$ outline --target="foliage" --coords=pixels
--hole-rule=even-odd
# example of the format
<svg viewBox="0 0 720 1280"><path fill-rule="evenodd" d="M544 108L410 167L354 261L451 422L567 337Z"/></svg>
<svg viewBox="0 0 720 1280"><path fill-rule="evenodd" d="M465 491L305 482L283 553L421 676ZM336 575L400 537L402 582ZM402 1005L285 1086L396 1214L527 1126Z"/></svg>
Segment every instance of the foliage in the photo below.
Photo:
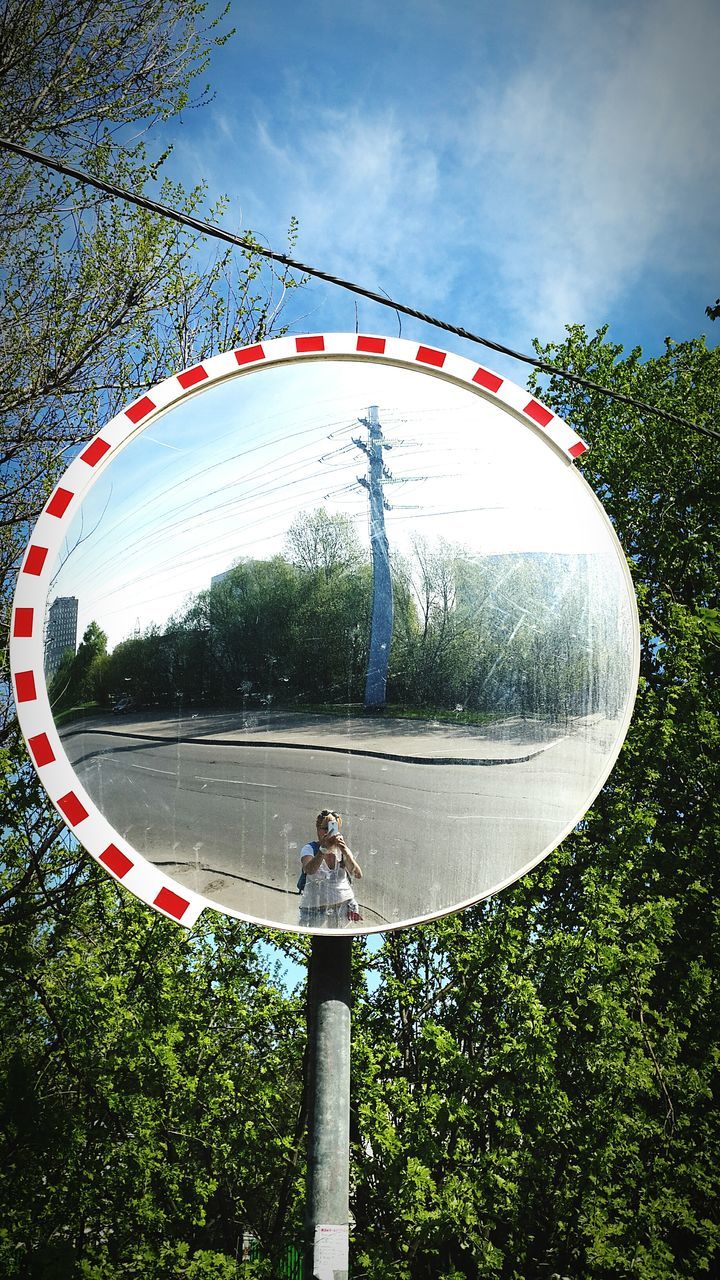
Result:
<svg viewBox="0 0 720 1280"><path fill-rule="evenodd" d="M718 1084L718 903L717 552L718 466L715 443L550 379L543 394L593 445L581 467L611 515L629 558L640 603L643 647L639 699L626 746L594 809L555 855L511 889L458 917L385 939L367 986L368 949L356 946L353 1082L354 1276L424 1279L689 1280L718 1270L718 1121L710 1102ZM147 912L83 858L42 797L8 709L0 772L4 854L0 877L0 951L4 983L0 1067L2 1097L0 1271L10 1279L164 1280L276 1275L284 1238L301 1233L303 1009L267 963L266 935L216 917L189 935ZM252 257L237 272L228 257L198 268L191 239L148 218L90 198L3 155L0 260L4 286L0 375L5 489L0 563L5 603L28 527L72 451L107 415L172 368L191 364L211 349L262 335L275 323L278 302ZM139 188L157 182L161 164L132 133L183 108L209 48L195 0L140 3L10 0L2 15L0 106L13 134ZM211 620L237 628L222 660L227 686L286 678L351 695L363 652L347 667L348 624L368 615L369 567L344 551L310 565L297 554L244 566L152 643L158 664L175 643L171 683L196 669ZM468 686L466 627L484 587L459 549L418 544L412 565L396 564L394 690L431 689L433 700L483 703ZM719 357L700 341L672 344L653 361L576 328L544 358L703 423L717 418ZM111 688L97 631L85 639L83 696L93 667L101 693ZM283 671L277 637L296 626L294 671ZM264 1259L241 1262L244 1233L256 1235ZM164 188L165 196L193 208L204 196ZM306 948L279 935L272 940L301 962Z"/></svg>
<svg viewBox="0 0 720 1280"><path fill-rule="evenodd" d="M711 624L717 608L718 458L714 441L570 389L562 379L552 379L542 397L571 420L592 447L583 463L585 476L601 496L630 558L641 610L642 666L637 705L626 746L594 808L559 850L513 888L462 915L386 941L376 963L379 986L357 1009L354 1059L355 1243L361 1274L368 1277L580 1277L584 1280L686 1280L717 1271L720 1237L717 1220L719 1128L711 1100L718 1084L720 922L717 847L720 744L717 716L718 643ZM720 354L699 341L668 345L664 356L648 361L574 327L564 344L543 351L544 359L708 424L718 404Z"/></svg>
<svg viewBox="0 0 720 1280"><path fill-rule="evenodd" d="M312 574L322 574L329 583L338 573L357 567L363 560L363 552L352 522L347 516L337 513L330 514L324 507L319 507L306 515L298 517L289 528L287 536L287 558L294 564Z"/></svg>
<svg viewBox="0 0 720 1280"><path fill-rule="evenodd" d="M2 943L6 1004L0 1061L3 1084L3 1234L0 1240L0 1269L7 1278L87 1276L234 1277L244 1232L252 1231L266 1253L272 1252L279 1204L298 1197L293 1135L301 1099L302 1020L297 1000L288 999L258 954L256 935L238 923L212 918L190 937L144 909L86 863L64 912L58 893L38 912L20 898L5 914ZM59 878L64 872L56 857L53 872Z"/></svg>
<svg viewBox="0 0 720 1280"><path fill-rule="evenodd" d="M255 934L238 924L208 922L190 939L118 891L79 850L45 799L19 738L5 669L0 677L0 798L4 849L0 874L0 950L5 994L0 1052L2 1115L0 1274L47 1278L260 1276L271 1264L242 1263L243 1233L253 1231L269 1259L297 1199L302 1030L297 1004L283 993ZM255 253L208 255L201 240L145 212L126 208L0 150L0 408L2 415L0 518L0 601L7 622L14 580L31 524L75 451L116 411L163 377L214 352L272 334L292 278L263 269ZM0 15L0 104L4 133L137 192L154 186L160 198L190 211L205 202L202 185L187 193L161 177L165 154L153 147L153 125L207 100L207 90L194 87L215 44L224 42L223 14L209 24L198 0L44 0L8 0ZM76 656L55 679L72 701L103 693L105 638L93 623ZM286 1114L277 1115L280 1080Z"/></svg>
<svg viewBox="0 0 720 1280"><path fill-rule="evenodd" d="M49 688L51 706L62 709L96 701L100 693L107 664L107 637L95 621L88 624L76 654L69 649L64 655Z"/></svg>
<svg viewBox="0 0 720 1280"><path fill-rule="evenodd" d="M296 518L288 532L286 553L266 561L244 559L186 605L164 630L156 626L118 644L107 660L96 662L88 683L83 649L61 669L54 684L62 708L94 695L107 704L128 694L140 706L186 703L245 704L247 698L284 704L337 700L360 705L368 662L373 583L368 563L347 519L319 510ZM618 621L609 607L588 617L587 601L593 597L587 557L569 554L508 554L478 559L462 547L417 540L413 558L398 558L393 568L394 623L387 704L410 716L423 707L426 715L477 722L504 715L541 716L555 720L594 713L601 703L613 715L625 697L611 652ZM531 622L541 612L552 619L542 631Z"/></svg>
<svg viewBox="0 0 720 1280"><path fill-rule="evenodd" d="M79 854L67 832L59 841L32 770L17 772L18 744L10 741L0 762L0 802L7 827L0 878L0 959L4 988L0 1058L0 1205L0 1274L9 1277L67 1280L71 1277L174 1279L178 1277L262 1276L283 1246L283 1231L298 1233L297 1208L301 1192L303 1019L300 1000L284 991L277 965L268 961L267 934L212 916L190 935L145 909ZM256 1238L267 1265L240 1265L245 1235Z"/></svg>
<svg viewBox="0 0 720 1280"><path fill-rule="evenodd" d="M0 457L3 479L0 495L0 594L6 615L13 580L30 527L72 454L101 424L150 385L216 351L258 339L274 330L286 291L296 283L287 273L264 269L257 254L231 251L212 257L202 251L202 240L147 212L78 189L75 184L0 149L0 272L4 284L0 309L0 409L4 424ZM151 151L152 126L205 99L207 90L192 98L193 79L205 69L212 46L228 38L220 29L224 14L203 27L206 5L193 0L135 2L8 0L0 18L0 112L12 139L73 161L98 176L138 191L155 183L160 197L186 211L196 210L206 197L202 184L188 192L160 177L166 155ZM7 700L2 709L2 728L12 714ZM210 215L222 213L222 200Z"/></svg>

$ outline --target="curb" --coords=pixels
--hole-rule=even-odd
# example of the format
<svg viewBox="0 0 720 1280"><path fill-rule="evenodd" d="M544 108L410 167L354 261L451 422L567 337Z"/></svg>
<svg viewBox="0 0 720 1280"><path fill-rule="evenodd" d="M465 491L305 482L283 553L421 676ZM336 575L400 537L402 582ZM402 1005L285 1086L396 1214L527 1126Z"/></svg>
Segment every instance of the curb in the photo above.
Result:
<svg viewBox="0 0 720 1280"><path fill-rule="evenodd" d="M116 730L86 728L62 735L64 740L80 733L85 735L100 734L143 741L208 745L221 747L234 746L273 749L279 748L304 751L319 751L352 757L356 756L414 764L433 765L464 765L484 767L522 763L532 760L563 739L558 739L525 755L502 758L447 756L438 757L411 755L376 750L273 740L239 739L181 736L171 738L164 735L145 734L134 732L123 733Z"/></svg>

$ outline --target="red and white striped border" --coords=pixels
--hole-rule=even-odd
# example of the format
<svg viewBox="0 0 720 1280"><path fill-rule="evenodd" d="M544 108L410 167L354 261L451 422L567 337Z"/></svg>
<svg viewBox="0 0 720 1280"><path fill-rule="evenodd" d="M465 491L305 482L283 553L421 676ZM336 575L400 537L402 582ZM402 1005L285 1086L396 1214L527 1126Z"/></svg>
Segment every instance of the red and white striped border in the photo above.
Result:
<svg viewBox="0 0 720 1280"><path fill-rule="evenodd" d="M50 709L44 674L43 632L49 587L59 550L80 503L97 478L124 446L153 420L184 399L215 384L280 362L339 357L373 361L420 370L459 384L500 406L571 459L579 458L588 447L566 423L519 386L461 356L404 339L368 335L332 333L279 338L217 355L160 383L116 416L78 453L51 496L34 529L18 577L11 627L10 660L19 722L42 783L55 807L86 850L112 875L148 905L189 928L205 906L223 910L218 904L184 888L163 874L111 827L79 782L65 754ZM257 920L240 912L225 911L241 918ZM297 927L281 926L295 932L314 932Z"/></svg>

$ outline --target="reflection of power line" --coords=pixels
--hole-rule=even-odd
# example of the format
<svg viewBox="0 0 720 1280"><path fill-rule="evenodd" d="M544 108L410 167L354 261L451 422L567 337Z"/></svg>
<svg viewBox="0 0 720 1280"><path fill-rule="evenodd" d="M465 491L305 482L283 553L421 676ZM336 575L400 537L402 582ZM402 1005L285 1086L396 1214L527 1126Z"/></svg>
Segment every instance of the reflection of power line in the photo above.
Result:
<svg viewBox="0 0 720 1280"><path fill-rule="evenodd" d="M146 561L138 574L119 583L113 582L105 593L93 595L94 600L99 601L119 591L127 590L136 584L146 581L149 576L153 576L166 569L179 572L189 567L218 557L218 548L214 547L211 551L181 560L176 547L165 560L149 565ZM248 531L253 532L253 546L257 545L278 535L274 531L268 531L262 539L257 532L257 512L255 518L233 531L236 536ZM245 543L236 541L235 545L229 544L224 548L224 554L231 558L233 554L239 555L246 551ZM287 512L277 512L276 524L285 521ZM305 492L311 496L315 492L313 488ZM265 505L275 506L274 501ZM303 497L304 493L299 493L297 497Z"/></svg>
<svg viewBox="0 0 720 1280"><path fill-rule="evenodd" d="M354 442L350 442L349 444L330 451L322 455L318 458L318 462L324 464L328 464L331 459L338 457L352 451L355 447Z"/></svg>
<svg viewBox="0 0 720 1280"><path fill-rule="evenodd" d="M429 481L431 477L427 475L413 475L398 478L392 477L388 477L388 482L398 485L408 484L420 481ZM436 479L455 478L449 474L433 476L432 479ZM393 503L393 510L395 505Z"/></svg>
<svg viewBox="0 0 720 1280"><path fill-rule="evenodd" d="M355 424L354 423L346 423L337 430L328 433L327 438L330 439L334 439L354 429Z"/></svg>
<svg viewBox="0 0 720 1280"><path fill-rule="evenodd" d="M134 506L125 506L120 517L108 525L94 541L96 547L132 521L133 532L151 527L158 517L151 510L168 500L172 494L186 486L190 478L194 484L201 478L223 469L226 475L229 466L250 455L274 448L287 441L321 434L328 438L326 429L334 424L328 421L290 433L284 433L281 439L277 437L225 456L207 466L193 471L161 489L154 491L151 498L142 497ZM217 494L226 492L228 486L226 481L206 491L184 508L185 514L198 502L206 501ZM264 463L236 479L235 484L246 483L269 470L272 464ZM285 455L286 459L302 451L304 446L300 445ZM138 522L133 517L146 514L146 518ZM279 469L273 468L275 475Z"/></svg>
<svg viewBox="0 0 720 1280"><path fill-rule="evenodd" d="M93 552L130 523L132 537L113 546L113 558L144 554L149 546L151 533L153 538L180 535L202 519L204 529L211 524L231 519L234 514L251 518L251 512L258 516L284 491L309 481L318 460L292 459L294 455L302 454L305 446L300 443L286 458L284 465L262 463L232 483L235 490L245 486L243 492L229 497L221 503L212 500L217 496L229 493L227 484L207 489L183 505L181 513L177 514L179 502L172 513L176 518L161 524L162 515L156 508L171 495L187 483L187 478L166 486L152 499L151 506L157 510L148 512L146 503L140 508L124 508L122 518L111 523L100 532L94 529L92 540ZM277 441L267 441L218 461L197 474L215 475L218 469L240 458L276 446ZM357 446L349 443L320 456L323 462L331 468L336 458L335 470L342 471L342 458ZM387 473L385 483L407 483L425 478L419 475L396 478ZM336 497L352 493L354 485L340 486L326 495ZM316 430L312 428L293 433L285 438L305 437ZM326 433L326 438L347 433L351 428L345 423L337 432ZM385 441L388 447L403 448L407 441ZM84 576L96 576L97 572L88 563ZM146 515L144 520L131 519L137 510ZM395 510L413 510L412 506L403 504ZM451 473L445 473L432 479L451 478ZM248 488L254 478L259 482ZM416 451L411 447L408 455Z"/></svg>
<svg viewBox="0 0 720 1280"><path fill-rule="evenodd" d="M83 554L77 580L100 582L105 589L101 595L92 595L98 603L117 593L128 593L165 573L183 582L188 570L224 555L226 564L242 555L258 554L259 547L281 537L285 522L317 494L317 442L300 443L277 465L267 461L259 462L258 453L277 446L277 439L231 456L235 458L255 453L253 468L231 485L212 486L183 505L181 487L187 480L165 487L153 505L157 506L172 489L178 492L172 511L152 511L142 523L132 522L132 536L113 547L112 560L125 570L123 582L109 582L110 555L103 565ZM389 505L385 497L389 484L406 484L455 478L450 472L429 477L419 473L395 477L384 464L380 480L384 510L392 510L392 519L397 521L483 510L477 507L430 511L411 503ZM363 518L356 511L358 481L338 485L328 493L348 509L351 520ZM345 456L351 474L351 454L358 446L353 441L320 456L330 470L342 471L341 460ZM419 451L405 440L388 440L384 434L386 417L383 413L383 445L403 452L404 460ZM223 459L204 470L214 481L218 469L229 460ZM93 535L92 546L109 538L112 530L104 529L101 535ZM201 536L185 551L183 544L188 544L195 530ZM155 599L166 598L161 580ZM126 503L120 528L128 523ZM309 434L308 430L292 433L302 439ZM351 429L345 424L340 430L344 435ZM181 588L168 594L179 596ZM159 563L152 564L153 557L161 558ZM214 537L215 548L208 550Z"/></svg>
<svg viewBox="0 0 720 1280"><path fill-rule="evenodd" d="M495 510L506 510L510 509L506 505L495 507L490 507L486 505L461 508L436 510L434 509L426 510L422 510L421 515L424 518L436 518L442 516L456 516L462 514L472 514ZM406 519L410 517L393 517L396 519ZM400 508L393 507L393 513Z"/></svg>
<svg viewBox="0 0 720 1280"><path fill-rule="evenodd" d="M234 543L230 543L223 549L226 556L241 555L246 551L246 543L237 540L244 532L252 531L254 546L278 536L282 529L271 529L261 537L258 528L258 518L269 508L273 510L275 526L287 519L288 509L277 510L276 488L260 503L256 502L245 510L240 502L234 508L248 518L245 523L233 527ZM121 582L109 584L106 592L92 595L97 603L118 591L124 591L167 569L179 573L194 565L209 561L218 555L217 548L199 555L180 558L176 547L166 558L151 565L146 562L138 572ZM437 511L422 510L413 504L392 504L392 520L399 521L507 509L506 507L476 507ZM194 520L176 522L157 529L156 539L166 540L171 533L176 540L183 529L193 529ZM309 483L306 488L298 488L298 481L287 482L282 489L293 488L296 505L314 494L313 474L307 476ZM325 495L325 499L352 493L356 488L356 482L331 491ZM138 539L135 556L146 555L146 539ZM134 557L129 556L132 545L121 548L125 564ZM227 520L233 513L229 510L217 518ZM81 585L85 579L84 575L79 575L73 582ZM203 531L215 521L207 520L203 523ZM412 516L398 514L405 511L413 512ZM91 579L95 576L94 571L89 571Z"/></svg>
<svg viewBox="0 0 720 1280"><path fill-rule="evenodd" d="M118 593L127 591L138 584L142 584L166 570L179 575L192 567L218 558L218 548L195 555L182 556L176 544L168 556L151 564L145 561L134 575L119 582L114 580L108 584L106 592L92 594L94 605ZM250 517L246 524L233 527L234 541L223 545L223 555L228 559L236 558L247 552L247 544L239 538L247 531L252 532L252 544L254 548L275 539L283 532L288 513L285 509L275 511L275 517L262 535L258 529L258 512L264 508L255 507L253 511L244 513ZM305 490L295 490L296 501L302 506L304 497L313 498L316 488L312 485ZM263 504L276 509L275 500ZM350 515L351 520L361 519L359 515ZM208 521L203 526L203 531L212 522ZM165 530L159 530L159 534L164 534Z"/></svg>
<svg viewBox="0 0 720 1280"><path fill-rule="evenodd" d="M253 517L253 524L246 524L243 528L253 528L262 510L277 508L277 495L291 488L297 498L304 497L310 490L300 488L305 480L308 486L314 481L315 473L313 464L303 462L281 469L281 475L293 477L280 484L259 485L240 496L236 496L223 503L216 503L193 510L184 510L181 518L160 524L154 517L153 539L154 543L171 535L177 538L185 531L190 531L197 527L200 517L211 517L202 520L203 533L213 524L229 520L234 516ZM146 535L141 535L114 548L114 557L120 553L125 559L147 554L148 540ZM91 566L87 571L93 577L95 572ZM197 500L207 502L207 494ZM82 574L75 580L82 581Z"/></svg>

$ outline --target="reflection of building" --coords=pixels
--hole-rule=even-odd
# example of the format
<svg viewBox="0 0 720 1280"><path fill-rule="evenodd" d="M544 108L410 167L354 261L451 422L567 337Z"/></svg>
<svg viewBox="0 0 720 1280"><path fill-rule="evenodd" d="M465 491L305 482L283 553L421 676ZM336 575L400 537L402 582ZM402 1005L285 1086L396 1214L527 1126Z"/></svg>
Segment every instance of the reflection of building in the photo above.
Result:
<svg viewBox="0 0 720 1280"><path fill-rule="evenodd" d="M226 570L219 573L211 577L211 589L214 589L230 576L239 566L251 563L251 557L240 557L234 561L232 566Z"/></svg>
<svg viewBox="0 0 720 1280"><path fill-rule="evenodd" d="M74 597L57 597L51 604L49 609L45 643L45 666L46 674L49 678L56 673L63 654L69 649L75 654L77 646L78 599Z"/></svg>

